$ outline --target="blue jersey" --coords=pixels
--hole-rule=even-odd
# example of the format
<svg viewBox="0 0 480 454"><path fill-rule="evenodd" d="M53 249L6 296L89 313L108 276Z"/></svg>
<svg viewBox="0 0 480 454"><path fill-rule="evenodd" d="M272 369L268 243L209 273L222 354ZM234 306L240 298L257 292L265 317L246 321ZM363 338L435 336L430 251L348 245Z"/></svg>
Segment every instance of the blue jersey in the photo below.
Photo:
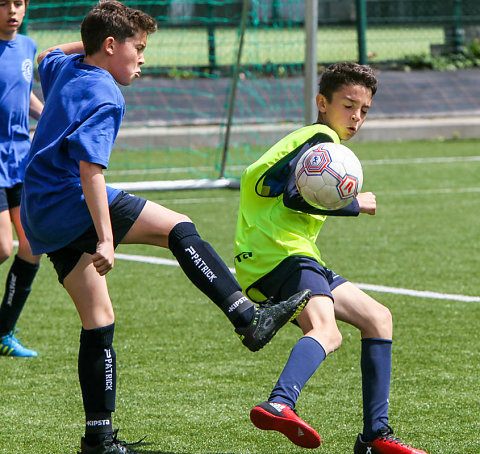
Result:
<svg viewBox="0 0 480 454"><path fill-rule="evenodd" d="M115 139L125 112L125 101L115 81L109 72L99 67L87 65L83 61L84 56L77 54L67 56L57 48L46 56L39 66L39 71L45 102L44 110L38 124L32 144L23 187L21 210L22 223L34 254L51 252L67 245L87 230L93 222L84 197L80 179L79 164L81 160L107 167ZM120 191L107 187L109 205Z"/></svg>
<svg viewBox="0 0 480 454"><path fill-rule="evenodd" d="M0 40L0 187L7 188L23 182L24 173L30 145L29 130L29 114L30 98L33 82L33 63L36 51L36 44L31 38L17 34L14 40L8 41Z"/></svg>

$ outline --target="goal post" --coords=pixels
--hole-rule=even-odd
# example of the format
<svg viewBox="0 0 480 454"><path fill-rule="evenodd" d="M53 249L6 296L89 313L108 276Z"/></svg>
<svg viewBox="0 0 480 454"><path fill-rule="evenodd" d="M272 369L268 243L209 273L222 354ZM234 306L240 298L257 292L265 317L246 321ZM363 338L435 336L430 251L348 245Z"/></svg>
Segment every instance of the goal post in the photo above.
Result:
<svg viewBox="0 0 480 454"><path fill-rule="evenodd" d="M218 110L218 118L206 118L209 106L202 102L197 109L198 118L191 118L191 124L173 124L159 127L152 123L146 128L133 128L127 124L117 140L117 146L125 154L134 146L133 142L146 144L151 153L159 154L166 153L176 158L174 168L158 167L161 179L153 179L155 164L151 163L148 172L137 172L141 180L124 181L117 178L114 170L107 172L112 185L131 191L219 188L238 188L242 170L256 159L273 143L299 126L309 117L314 121L314 101L317 84L316 39L318 15L315 1L292 0L279 1L244 0L236 3L242 7L237 12L235 29L208 26L209 52L214 48L218 55L214 57L209 53L209 70L214 60L219 66L206 77L202 74L194 76L188 71L178 76L175 84L183 94L189 89L191 98L208 98L213 102L223 99L223 111ZM222 45L232 39L233 52L229 67L221 67ZM261 103L263 115L256 115L256 108ZM168 91L164 97L168 103ZM182 170L181 162L187 165ZM183 174L186 178L177 178Z"/></svg>
<svg viewBox="0 0 480 454"><path fill-rule="evenodd" d="M121 88L127 104L126 115L117 138L106 175L107 182L132 191L230 187L237 187L243 169L259 157L274 142L304 123L306 116L305 110L307 94L305 68L309 68L308 85L315 86L317 62L306 62L307 51L310 59L315 53L315 29L317 21L310 10L317 2L313 0L195 0L134 1L124 0L127 6L140 9L153 16L158 23L158 31L148 37L142 76L130 86ZM36 40L39 52L56 44L78 41L81 21L96 1L62 1L60 9L57 3L39 0L29 5L27 33ZM38 80L33 89L41 96Z"/></svg>

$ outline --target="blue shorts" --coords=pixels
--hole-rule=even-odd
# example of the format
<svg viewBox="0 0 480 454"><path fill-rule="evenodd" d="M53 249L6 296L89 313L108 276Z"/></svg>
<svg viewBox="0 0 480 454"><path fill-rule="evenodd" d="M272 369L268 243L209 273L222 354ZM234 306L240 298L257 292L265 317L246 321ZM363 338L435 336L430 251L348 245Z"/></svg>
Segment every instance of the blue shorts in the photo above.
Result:
<svg viewBox="0 0 480 454"><path fill-rule="evenodd" d="M63 285L65 277L71 272L78 262L83 253L95 254L96 246L98 242L98 237L93 223L83 234L66 246L62 248L46 254L52 262L57 273L59 282ZM122 191L113 201L109 207L112 229L114 240L114 247L116 248L135 222L145 205L146 199L141 198Z"/></svg>
<svg viewBox="0 0 480 454"><path fill-rule="evenodd" d="M333 301L332 291L341 284L347 282L347 280L334 272L323 266L314 258L306 256L290 256L284 260L273 270L252 285L264 295L277 301L282 301L287 299L294 294L305 289L310 289L313 295L329 296Z"/></svg>
<svg viewBox="0 0 480 454"><path fill-rule="evenodd" d="M1 212L20 206L21 198L23 183L19 183L9 188L0 188L0 212Z"/></svg>

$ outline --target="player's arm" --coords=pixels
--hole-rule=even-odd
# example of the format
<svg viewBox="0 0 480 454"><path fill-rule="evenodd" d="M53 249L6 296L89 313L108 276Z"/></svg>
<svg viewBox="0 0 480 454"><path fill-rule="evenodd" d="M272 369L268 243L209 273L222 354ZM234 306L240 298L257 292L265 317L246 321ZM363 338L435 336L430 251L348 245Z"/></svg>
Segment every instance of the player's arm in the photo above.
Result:
<svg viewBox="0 0 480 454"><path fill-rule="evenodd" d="M360 193L350 204L343 208L336 210L325 210L316 208L307 203L300 194L295 183L295 178L293 178L293 185L290 179L285 188L283 199L284 205L289 208L297 211L301 211L305 213L332 216L357 216L361 213L372 215L376 215L376 200L375 196L372 192Z"/></svg>
<svg viewBox="0 0 480 454"><path fill-rule="evenodd" d="M30 99L29 114L30 116L37 120L39 119L41 114L43 110L43 105L39 98L32 92L31 93Z"/></svg>
<svg viewBox="0 0 480 454"><path fill-rule="evenodd" d="M67 43L54 46L40 53L37 59L37 63L40 64L47 54L56 49L60 49L64 53L67 55L78 53L84 53L84 47L82 41Z"/></svg>
<svg viewBox="0 0 480 454"><path fill-rule="evenodd" d="M358 198L353 200L350 204L343 208L336 210L327 210L316 208L307 203L300 194L295 183L295 178L293 178L293 186L290 181L286 185L283 197L283 202L286 207L291 209L309 214L335 216L358 216L361 211L362 213L359 203Z"/></svg>
<svg viewBox="0 0 480 454"><path fill-rule="evenodd" d="M358 194L356 199L359 205L360 214L361 213L372 215L376 215L376 196L371 192L366 192Z"/></svg>
<svg viewBox="0 0 480 454"><path fill-rule="evenodd" d="M110 218L108 201L105 180L102 166L85 161L79 160L79 166L81 183L86 202L91 215L99 239L95 253L92 257L93 264L100 275L104 275L113 268L114 262L114 249L113 236Z"/></svg>

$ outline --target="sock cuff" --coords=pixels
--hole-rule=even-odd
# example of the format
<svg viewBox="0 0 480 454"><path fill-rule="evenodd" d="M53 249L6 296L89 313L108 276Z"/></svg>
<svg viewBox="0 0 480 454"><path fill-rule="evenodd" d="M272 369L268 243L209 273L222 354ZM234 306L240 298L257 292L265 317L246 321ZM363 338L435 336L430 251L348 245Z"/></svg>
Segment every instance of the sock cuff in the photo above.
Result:
<svg viewBox="0 0 480 454"><path fill-rule="evenodd" d="M197 231L194 223L190 222L181 222L176 224L170 232L168 238L168 245L170 250L173 250L178 242L185 238L189 236L195 236L193 235L199 236L198 231Z"/></svg>
<svg viewBox="0 0 480 454"><path fill-rule="evenodd" d="M80 344L87 347L97 347L101 348L111 346L113 342L115 322L113 324L103 327L87 330L82 327L80 338Z"/></svg>
<svg viewBox="0 0 480 454"><path fill-rule="evenodd" d="M392 339L376 338L363 338L361 339L362 343L381 344L386 344L384 343L390 344L394 343Z"/></svg>
<svg viewBox="0 0 480 454"><path fill-rule="evenodd" d="M111 433L112 431L112 419L111 412L100 412L96 413L87 413L85 418L86 428L86 433L94 434Z"/></svg>
<svg viewBox="0 0 480 454"><path fill-rule="evenodd" d="M224 300L221 306L226 313L230 313L236 311L237 314L240 314L246 310L250 309L254 305L241 291L237 291Z"/></svg>
<svg viewBox="0 0 480 454"><path fill-rule="evenodd" d="M16 265L16 266L20 266L24 269L28 269L29 271L36 272L38 269L40 265L39 263L32 263L20 258L17 253L14 258L14 263L13 261L12 267Z"/></svg>
<svg viewBox="0 0 480 454"><path fill-rule="evenodd" d="M326 358L326 353L324 348L318 340L313 337L309 336L303 336L299 341L303 339L307 340L308 339L312 341L320 347L323 352L323 353Z"/></svg>

